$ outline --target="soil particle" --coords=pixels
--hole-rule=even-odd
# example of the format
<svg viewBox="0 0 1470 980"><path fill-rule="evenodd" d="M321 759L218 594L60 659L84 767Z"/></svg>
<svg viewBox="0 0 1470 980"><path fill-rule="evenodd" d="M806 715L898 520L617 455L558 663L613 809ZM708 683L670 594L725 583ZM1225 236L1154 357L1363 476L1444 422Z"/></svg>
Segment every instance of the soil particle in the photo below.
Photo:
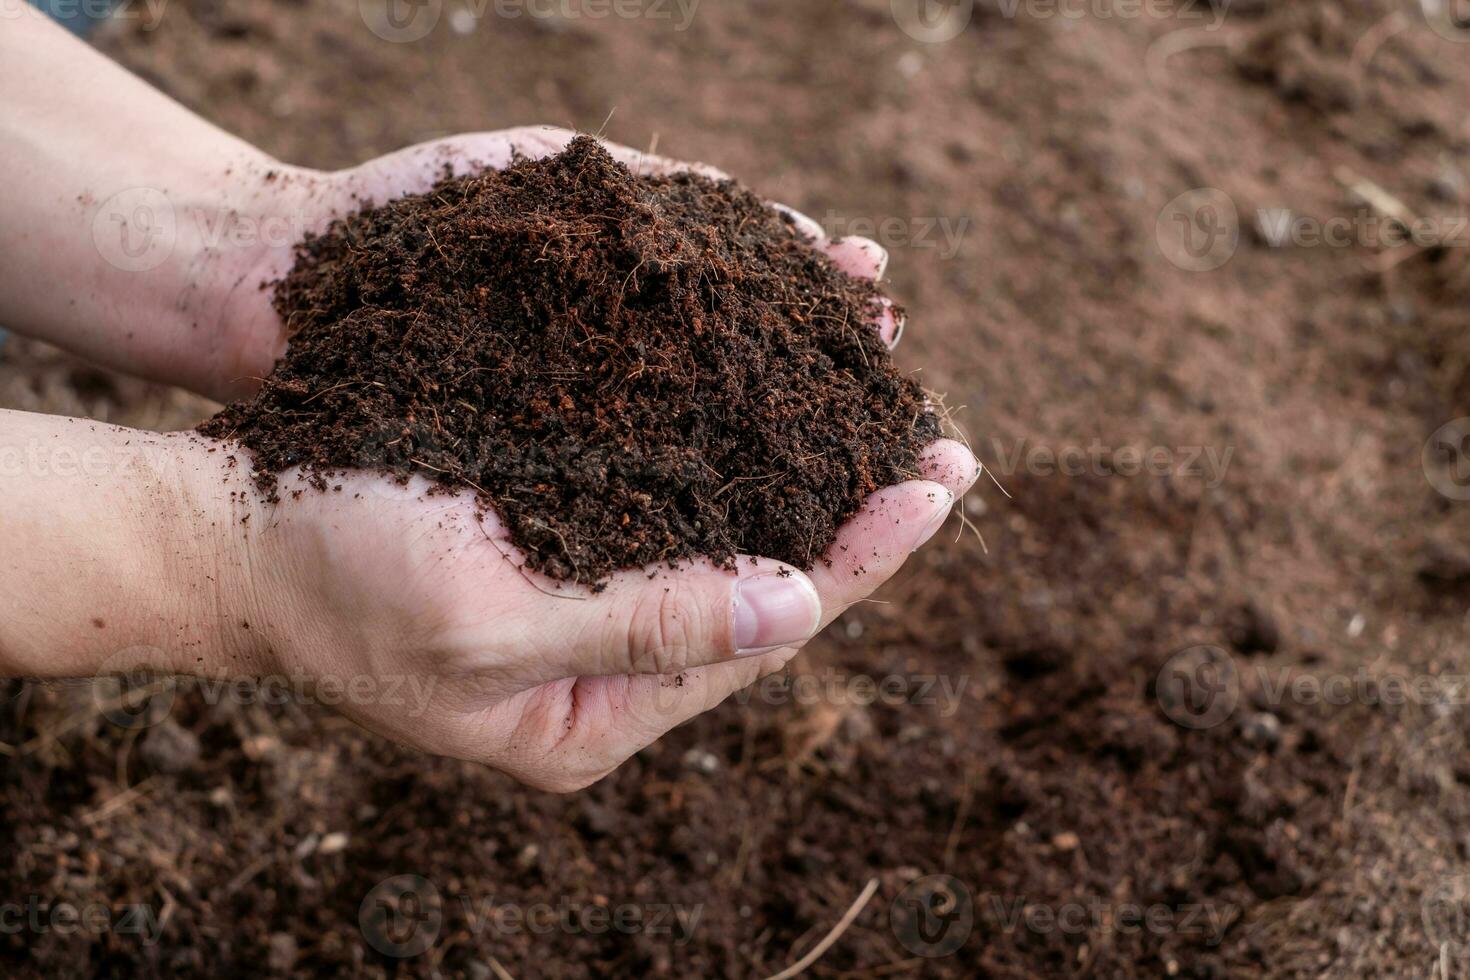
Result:
<svg viewBox="0 0 1470 980"><path fill-rule="evenodd" d="M404 482L417 472L445 490L472 489L502 517L533 569L592 585L614 570L705 556L729 567L738 553L760 554L809 569L871 492L917 475L919 451L940 432L918 385L898 372L872 324L882 298L875 284L845 275L775 211L735 183L695 175L635 176L586 135L554 157L442 182L431 191L353 215L300 245L295 268L275 287L276 308L294 332L288 353L253 401L232 405L200 428L207 436L237 439L254 453L257 483L274 498L279 474L302 466L319 490L342 469L372 469Z"/></svg>
<svg viewBox="0 0 1470 980"><path fill-rule="evenodd" d="M1281 640L1280 628L1270 610L1254 599L1243 603L1231 610L1225 621L1225 632L1233 647L1242 654L1272 654L1278 650Z"/></svg>

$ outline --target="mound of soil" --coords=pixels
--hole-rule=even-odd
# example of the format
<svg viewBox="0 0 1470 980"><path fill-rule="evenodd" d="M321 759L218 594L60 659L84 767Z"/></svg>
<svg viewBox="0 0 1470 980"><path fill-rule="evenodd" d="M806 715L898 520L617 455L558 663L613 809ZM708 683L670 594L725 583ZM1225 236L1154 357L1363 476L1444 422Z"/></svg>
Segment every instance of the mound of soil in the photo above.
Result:
<svg viewBox="0 0 1470 980"><path fill-rule="evenodd" d="M616 569L704 556L729 566L738 552L766 555L809 569L870 492L915 476L918 452L940 431L919 387L897 371L871 323L881 310L877 286L846 275L761 200L737 185L693 175L638 176L584 135L557 156L441 183L430 192L357 213L301 244L295 268L276 287L276 307L295 332L287 355L253 401L233 405L200 428L208 436L237 439L254 452L259 485L274 496L279 472L302 465L322 487L330 473L348 468L380 471L401 480L420 472L445 489L473 489L500 514L534 569L593 585Z"/></svg>
<svg viewBox="0 0 1470 980"><path fill-rule="evenodd" d="M446 15L422 42L385 45L350 2L172 0L156 29L139 3L112 22L105 49L188 105L293 163L338 168L447 133L549 121L607 128L610 139L719 163L844 233L871 233L892 250L894 282L921 321L898 355L955 408L991 474L962 504L986 539L937 537L873 601L852 607L788 669L668 735L583 794L554 798L469 764L427 758L351 728L322 704L223 697L183 680L166 720L141 733L106 720L91 689L0 683L0 831L10 843L0 902L149 909L159 937L70 929L0 935L0 974L11 977L711 978L746 980L785 971L830 935L870 879L880 889L802 978L1380 978L1469 976L1470 734L1457 681L1469 675L1465 508L1425 479L1425 439L1470 407L1470 250L1275 244L1260 230L1262 208L1320 221L1363 215L1345 182L1378 188L1451 234L1470 197L1470 149L1462 130L1470 59L1421 15L1387 0L1230 3L1210 43L1158 56L1213 22L1199 4L1146 15L1063 18L1023 3L1014 17L977 3L968 29L944 45L910 37L887 1L702 3L689 31L652 18L486 17L465 34ZM108 395L91 369L13 336L0 365L0 403L154 428L197 423L197 404L116 377ZM1210 273L1180 267L1160 209L1199 187L1222 190L1237 206L1238 248ZM442 920L433 945L415 958L387 956L364 928L363 903L406 874L435 886ZM497 929L497 908L643 908L662 930ZM943 874L969 889L948 956L905 931L915 886ZM1240 685L1184 691L1233 710L1211 728L1178 712L1175 656L1199 644L1218 649ZM1393 678L1434 679L1446 703L1374 693ZM160 764L169 725L195 735L202 752ZM1127 466L1125 454L1151 447L1174 458L1167 475ZM1345 71L1357 108L1341 107Z"/></svg>

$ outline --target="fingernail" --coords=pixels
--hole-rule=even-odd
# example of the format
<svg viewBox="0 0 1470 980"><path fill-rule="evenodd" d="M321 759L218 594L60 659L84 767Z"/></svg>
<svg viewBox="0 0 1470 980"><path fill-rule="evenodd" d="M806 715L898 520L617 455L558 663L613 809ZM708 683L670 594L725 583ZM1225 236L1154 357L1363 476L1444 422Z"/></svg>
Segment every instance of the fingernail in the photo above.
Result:
<svg viewBox="0 0 1470 980"><path fill-rule="evenodd" d="M890 257L888 250L880 244L868 239L863 249L871 254L877 269L874 279L882 279L889 265Z"/></svg>
<svg viewBox="0 0 1470 980"><path fill-rule="evenodd" d="M735 641L739 654L746 655L804 642L814 634L820 622L820 600L808 579L798 574L765 573L741 580L736 589L734 619Z"/></svg>
<svg viewBox="0 0 1470 980"><path fill-rule="evenodd" d="M934 515L917 540L913 551L918 550L934 536L946 521L951 511L954 500L953 492L946 491L947 501Z"/></svg>
<svg viewBox="0 0 1470 980"><path fill-rule="evenodd" d="M888 345L890 349L895 349L902 340L907 322L907 315L897 317L897 323L893 337Z"/></svg>
<svg viewBox="0 0 1470 980"><path fill-rule="evenodd" d="M826 240L827 236L825 230L821 224L809 216L787 205L773 202L772 207L779 212L788 216L795 227L807 237L819 242Z"/></svg>

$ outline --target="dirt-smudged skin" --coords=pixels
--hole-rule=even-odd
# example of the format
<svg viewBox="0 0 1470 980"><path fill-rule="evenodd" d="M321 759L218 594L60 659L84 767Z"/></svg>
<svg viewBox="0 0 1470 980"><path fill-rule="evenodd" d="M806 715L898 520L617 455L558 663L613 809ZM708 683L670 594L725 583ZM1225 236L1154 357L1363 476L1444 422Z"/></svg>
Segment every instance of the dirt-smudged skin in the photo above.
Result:
<svg viewBox="0 0 1470 980"><path fill-rule="evenodd" d="M443 182L430 192L362 211L302 244L295 267L276 288L276 307L293 332L289 352L252 402L235 404L200 428L208 436L237 439L252 451L261 488L274 495L281 470L305 465L319 485L342 468L375 469L401 480L418 472L447 489L474 488L499 511L534 569L592 585L616 569L704 556L728 565L738 553L760 554L808 569L825 553L838 527L876 489L914 477L918 452L940 432L917 384L897 371L872 325L880 295L875 284L846 276L759 199L737 185L695 175L635 176L584 135L555 157Z"/></svg>

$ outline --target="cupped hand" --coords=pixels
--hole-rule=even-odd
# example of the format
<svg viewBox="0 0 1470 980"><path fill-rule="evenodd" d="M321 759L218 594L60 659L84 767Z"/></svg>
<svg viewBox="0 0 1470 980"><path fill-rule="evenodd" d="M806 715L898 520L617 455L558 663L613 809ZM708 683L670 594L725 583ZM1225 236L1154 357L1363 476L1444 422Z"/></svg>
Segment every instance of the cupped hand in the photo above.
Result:
<svg viewBox="0 0 1470 980"><path fill-rule="evenodd" d="M271 507L250 491L240 470L225 477L240 484L231 521L249 558L249 617L272 670L335 678L394 678L431 695L413 710L367 698L345 698L340 708L364 726L425 751L482 762L539 788L567 792L599 779L666 732L785 665L809 638L892 576L911 553L934 534L980 473L975 457L956 441L940 440L925 449L918 479L880 490L843 526L827 555L806 574L768 559L741 557L732 571L703 562L619 573L600 594L550 580L525 568L502 523L471 496L434 494L420 477L401 487L365 473L344 477L339 491L289 494L295 476L283 476L283 502ZM448 170L459 173L557 152L574 136L570 131L536 128L464 136L414 147L331 176L331 190L314 196L333 211L427 189ZM814 221L791 211L793 222L850 275L877 278L888 260L881 247L862 238L829 242ZM609 152L642 173L709 169L608 145ZM260 334L276 355L285 347L278 326L261 315ZM887 309L874 325L891 344L898 341L901 326ZM271 257L278 275L289 266L289 254Z"/></svg>

